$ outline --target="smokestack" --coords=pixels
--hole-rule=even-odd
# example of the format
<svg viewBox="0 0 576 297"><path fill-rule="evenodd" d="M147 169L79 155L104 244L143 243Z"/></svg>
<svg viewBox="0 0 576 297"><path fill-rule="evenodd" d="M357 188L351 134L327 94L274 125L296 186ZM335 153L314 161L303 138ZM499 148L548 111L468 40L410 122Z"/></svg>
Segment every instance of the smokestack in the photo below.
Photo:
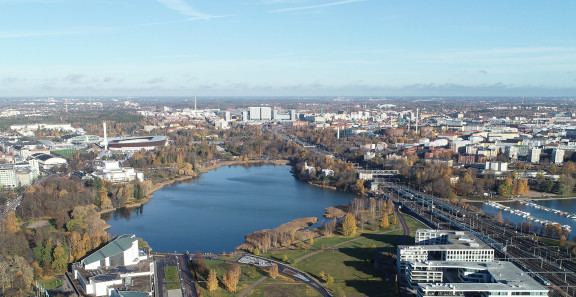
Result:
<svg viewBox="0 0 576 297"><path fill-rule="evenodd" d="M107 132L107 127L105 122L103 122L104 137L103 146L104 144L104 149L107 150L108 150Z"/></svg>
<svg viewBox="0 0 576 297"><path fill-rule="evenodd" d="M194 104L194 109L196 112L197 109L197 105L196 107L197 100L195 95Z"/></svg>
<svg viewBox="0 0 576 297"><path fill-rule="evenodd" d="M338 126L337 128L337 139L341 138L340 137L340 130Z"/></svg>
<svg viewBox="0 0 576 297"><path fill-rule="evenodd" d="M419 118L419 109L417 109L416 116L416 123L415 130L416 134L418 134L418 130Z"/></svg>

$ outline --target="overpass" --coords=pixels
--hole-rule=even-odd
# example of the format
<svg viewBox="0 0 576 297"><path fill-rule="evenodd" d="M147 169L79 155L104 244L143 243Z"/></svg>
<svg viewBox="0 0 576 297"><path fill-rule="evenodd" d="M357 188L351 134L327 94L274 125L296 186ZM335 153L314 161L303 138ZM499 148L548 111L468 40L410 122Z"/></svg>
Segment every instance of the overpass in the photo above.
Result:
<svg viewBox="0 0 576 297"><path fill-rule="evenodd" d="M368 180L372 180L375 176L384 177L390 177L399 175L399 174L398 170L358 170L360 180L361 179Z"/></svg>

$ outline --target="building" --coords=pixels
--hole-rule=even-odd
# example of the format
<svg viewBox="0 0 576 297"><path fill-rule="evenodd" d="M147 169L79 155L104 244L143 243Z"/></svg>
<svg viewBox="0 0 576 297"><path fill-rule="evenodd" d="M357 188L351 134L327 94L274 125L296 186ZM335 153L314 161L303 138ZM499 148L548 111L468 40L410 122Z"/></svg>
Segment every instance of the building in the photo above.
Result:
<svg viewBox="0 0 576 297"><path fill-rule="evenodd" d="M118 237L85 258L78 263L74 263L72 267L74 278L77 279L86 294L96 296L125 296L120 292L134 292L142 296L146 295L150 296L152 291L152 279L154 275L154 265L145 250L138 248L138 240L135 235L131 234Z"/></svg>
<svg viewBox="0 0 576 297"><path fill-rule="evenodd" d="M131 137L117 138L107 141L107 145L109 150L113 151L130 152L134 152L139 151L143 149L148 151L153 150L159 147L166 146L168 142L168 137L164 136L142 136L138 137Z"/></svg>
<svg viewBox="0 0 576 297"><path fill-rule="evenodd" d="M33 159L25 162L6 164L0 164L0 187L10 188L14 188L23 186L27 186L32 185L34 181L38 179L39 173L39 165L37 160Z"/></svg>
<svg viewBox="0 0 576 297"><path fill-rule="evenodd" d="M412 262L421 262L434 260L441 261L490 262L494 260L494 250L467 232L463 231L440 230L424 229L418 229L416 233L415 246L400 245L397 249L397 270L399 279L406 280L408 267Z"/></svg>
<svg viewBox="0 0 576 297"><path fill-rule="evenodd" d="M128 182L133 181L137 179L140 181L144 181L144 175L142 172L138 171L131 167L123 167L119 161L98 161L92 176L97 177L101 179L106 180L113 182Z"/></svg>
<svg viewBox="0 0 576 297"><path fill-rule="evenodd" d="M558 165L562 164L564 160L564 157L565 151L561 149L553 149L552 152L551 162Z"/></svg>
<svg viewBox="0 0 576 297"><path fill-rule="evenodd" d="M445 296L548 296L548 290L523 271L510 262L496 261L492 262L442 261L428 261L424 262L411 263L409 270L410 283L417 288L415 296L422 297Z"/></svg>
<svg viewBox="0 0 576 297"><path fill-rule="evenodd" d="M485 164L485 170L488 170L496 172L503 172L508 170L507 165L508 167L508 163L502 162L491 162L487 161Z"/></svg>
<svg viewBox="0 0 576 297"><path fill-rule="evenodd" d="M59 167L63 166L67 166L67 162L64 158L58 157L43 153L36 153L31 156L34 159L38 160L39 166L40 169L45 170L50 170Z"/></svg>
<svg viewBox="0 0 576 297"><path fill-rule="evenodd" d="M272 111L271 107L249 107L249 120L257 120L255 121L262 120L272 120Z"/></svg>
<svg viewBox="0 0 576 297"><path fill-rule="evenodd" d="M530 162L533 163L538 163L540 162L540 158L542 150L539 148L532 148L530 151Z"/></svg>

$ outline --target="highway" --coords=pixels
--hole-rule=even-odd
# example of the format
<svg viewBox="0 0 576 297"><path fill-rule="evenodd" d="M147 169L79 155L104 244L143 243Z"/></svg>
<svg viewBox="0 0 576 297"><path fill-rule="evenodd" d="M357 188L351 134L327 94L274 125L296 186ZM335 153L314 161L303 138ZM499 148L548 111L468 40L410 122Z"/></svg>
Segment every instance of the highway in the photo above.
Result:
<svg viewBox="0 0 576 297"><path fill-rule="evenodd" d="M401 207L403 212L412 212L431 226L441 229L452 229L469 231L490 246L495 249L497 257L503 260L510 261L527 272L537 280L550 289L549 297L576 296L576 258L567 251L557 247L549 246L538 240L534 233L525 233L520 230L496 221L492 218L484 216L461 207L439 198L433 197L408 188L390 184L388 188L392 196Z"/></svg>

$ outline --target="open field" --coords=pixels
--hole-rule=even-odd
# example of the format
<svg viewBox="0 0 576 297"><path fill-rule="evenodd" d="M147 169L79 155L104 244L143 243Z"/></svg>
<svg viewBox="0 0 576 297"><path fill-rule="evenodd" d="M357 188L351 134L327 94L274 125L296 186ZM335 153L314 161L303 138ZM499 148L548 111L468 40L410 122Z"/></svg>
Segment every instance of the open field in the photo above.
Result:
<svg viewBox="0 0 576 297"><path fill-rule="evenodd" d="M77 153L79 151L70 149L68 150L62 150L52 151L52 153L63 157L66 158L70 157Z"/></svg>
<svg viewBox="0 0 576 297"><path fill-rule="evenodd" d="M396 296L395 281L379 271L374 262L377 254L382 253L380 266L392 276L395 270L392 264L391 254L396 254L396 242L401 238L403 231L399 226L392 226L372 232L366 232L350 237L346 237L336 234L329 237L320 237L315 239L313 246L307 245L308 248L275 250L262 254L262 256L281 261L285 254L288 258L289 262L293 262L299 258L303 259L290 265L307 273L317 279L321 279L321 272L332 277L335 281L331 283L322 282L335 296ZM273 296L309 296L308 292L301 292L298 286L288 285L291 281L285 280L286 284L279 287ZM276 288L279 284L271 284L271 278L258 285L246 296L270 296L272 288ZM413 234L417 228L427 228L411 217L405 216L406 220L411 232L411 237L405 242L408 244L414 242Z"/></svg>
<svg viewBox="0 0 576 297"><path fill-rule="evenodd" d="M62 286L62 281L60 278L54 277L47 277L49 278L44 278L38 281L39 284L42 285L43 288L47 290L53 290L61 286Z"/></svg>

